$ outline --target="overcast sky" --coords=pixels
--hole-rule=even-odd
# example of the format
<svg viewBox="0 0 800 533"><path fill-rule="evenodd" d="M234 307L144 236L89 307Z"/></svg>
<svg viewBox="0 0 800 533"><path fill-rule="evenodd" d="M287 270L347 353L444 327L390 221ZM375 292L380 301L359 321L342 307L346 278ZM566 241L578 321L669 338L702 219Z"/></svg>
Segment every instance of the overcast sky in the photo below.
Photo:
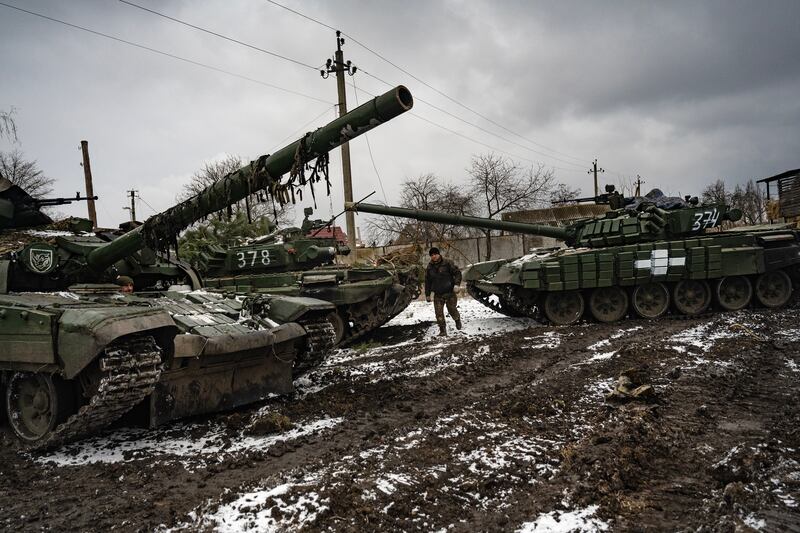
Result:
<svg viewBox="0 0 800 533"><path fill-rule="evenodd" d="M377 191L376 199L396 203L401 181L428 172L455 183L464 182L471 156L492 151L512 157L524 167L541 163L554 168L557 179L591 194L593 181L586 172L595 156L606 170L601 184L641 174L647 183L674 194L698 194L704 185L720 177L731 185L800 167L800 1L651 2L355 1L280 1L353 37L344 44L345 56L363 70L349 80L348 106L390 88L374 78L407 85L416 99L414 110L368 134L377 174L363 136L351 143L355 198ZM184 184L203 163L233 153L252 160L335 118L336 81L322 79L316 70L238 45L113 0L0 0L28 10L263 82L247 81L0 6L0 109L16 108L19 143L0 140L0 150L20 149L56 182L57 196L84 190L79 141L89 140L100 225L114 226L127 218L125 190L136 188L144 201L137 206L140 219L171 205ZM132 0L140 5L314 67L322 65L335 49L334 31L263 0L171 1ZM320 217L342 209L339 151L330 158L336 194L319 202ZM371 53L369 48L453 99L448 99ZM84 205L62 209L66 213L86 216ZM435 105L483 130L440 112L421 100ZM264 85L270 84L308 95L301 96ZM454 100L496 123L477 116Z"/></svg>

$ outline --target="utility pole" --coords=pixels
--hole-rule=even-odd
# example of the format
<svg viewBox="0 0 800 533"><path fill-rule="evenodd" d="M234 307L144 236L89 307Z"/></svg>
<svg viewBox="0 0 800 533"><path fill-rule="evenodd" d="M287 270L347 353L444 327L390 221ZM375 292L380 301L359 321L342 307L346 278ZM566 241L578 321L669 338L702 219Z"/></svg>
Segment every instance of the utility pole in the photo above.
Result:
<svg viewBox="0 0 800 533"><path fill-rule="evenodd" d="M644 179L643 181L641 177L641 176L637 174L637 176L635 194L636 197L641 196L641 184L645 183Z"/></svg>
<svg viewBox="0 0 800 533"><path fill-rule="evenodd" d="M327 59L326 68L320 71L323 78L327 79L331 73L335 73L337 84L339 116L344 116L347 112L345 84L345 74L354 75L358 69L349 60L345 63L341 46L345 43L345 39L341 37L341 32L336 30L337 49L333 59ZM351 164L349 142L341 144L341 152L343 176L344 202L353 202L353 193L351 173ZM348 242L353 254L346 256L355 261L356 251L356 234L354 213L348 210L345 215Z"/></svg>
<svg viewBox="0 0 800 533"><path fill-rule="evenodd" d="M82 159L82 164L84 172L87 201L88 215L94 228L98 227L97 218L94 200L93 183L88 148L88 141L82 139L81 143Z"/></svg>
<svg viewBox="0 0 800 533"><path fill-rule="evenodd" d="M131 221L135 222L136 220L135 201L137 190L129 190L125 192L130 196L130 207L126 207L122 208L130 211Z"/></svg>
<svg viewBox="0 0 800 533"><path fill-rule="evenodd" d="M593 172L594 178L594 186L595 196L599 196L598 172L604 173L604 169L598 167L597 162L597 158L593 162L593 168L589 169L587 173L592 174Z"/></svg>

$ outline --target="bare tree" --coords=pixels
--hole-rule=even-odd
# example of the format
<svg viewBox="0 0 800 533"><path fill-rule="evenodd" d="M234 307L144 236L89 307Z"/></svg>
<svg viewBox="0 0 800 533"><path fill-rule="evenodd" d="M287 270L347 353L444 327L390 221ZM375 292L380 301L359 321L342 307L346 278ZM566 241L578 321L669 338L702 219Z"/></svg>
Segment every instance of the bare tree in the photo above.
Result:
<svg viewBox="0 0 800 533"><path fill-rule="evenodd" d="M742 210L742 222L747 225L759 224L764 222L767 217L765 192L758 188L757 184L751 179L744 186L737 184L732 192L727 190L725 182L721 179L717 180L702 190L701 199L703 203L716 204L724 204Z"/></svg>
<svg viewBox="0 0 800 533"><path fill-rule="evenodd" d="M0 138L7 138L13 141L17 141L17 133L16 124L13 117L16 109L12 107L9 111L0 111Z"/></svg>
<svg viewBox="0 0 800 533"><path fill-rule="evenodd" d="M471 177L471 190L476 197L483 217L494 218L507 211L526 209L546 205L553 187L554 175L553 170L545 170L542 165L525 169L518 166L508 159L490 153L473 157L471 165L467 171ZM486 237L486 261L491 259L491 244L492 230L481 230Z"/></svg>
<svg viewBox="0 0 800 533"><path fill-rule="evenodd" d="M742 187L738 183L730 197L730 205L741 210L743 215L742 220L747 225L751 225L764 223L766 216L766 202L765 193L759 189L756 183L751 179Z"/></svg>
<svg viewBox="0 0 800 533"><path fill-rule="evenodd" d="M478 208L476 199L469 189L450 183L441 186L438 198L436 202L437 206L437 210L444 213L465 216L475 216L478 212ZM449 240L465 238L475 235L480 232L474 228L445 224L440 224L435 228L439 234L438 240Z"/></svg>
<svg viewBox="0 0 800 533"><path fill-rule="evenodd" d="M627 197L631 197L635 195L637 187L637 182L636 178L629 176L625 176L619 175L616 181L615 188L621 195Z"/></svg>
<svg viewBox="0 0 800 533"><path fill-rule="evenodd" d="M253 220L265 217L282 227L293 223L293 209L287 205L280 206L278 202L271 202L267 194L262 192L250 195L247 200L234 203L223 212L217 213L217 218L221 220L224 216L231 220L238 213L246 214L248 202L250 209L250 213ZM198 171L193 174L188 183L184 185L183 190L178 194L177 201L183 201L195 196L209 186L217 182L227 175L243 167L242 159L237 155L228 155L223 159L207 163Z"/></svg>
<svg viewBox="0 0 800 533"><path fill-rule="evenodd" d="M7 179L24 190L34 198L39 198L49 196L53 191L54 179L46 176L38 167L36 161L29 161L25 159L23 153L17 149L10 152L0 152L0 176Z"/></svg>
<svg viewBox="0 0 800 533"><path fill-rule="evenodd" d="M411 221L407 219L384 216L371 218L367 224L372 239L382 242L423 242L428 244L435 240L437 236L434 224L425 222ZM402 184L400 199L400 205L405 208L428 210L434 209L441 194L441 187L438 177L433 174L427 174L407 179Z"/></svg>
<svg viewBox="0 0 800 533"><path fill-rule="evenodd" d="M476 207L474 196L467 190L454 184L444 183L434 174L426 174L403 181L400 198L400 206L407 208L441 212L450 214L471 215L475 213ZM459 239L471 235L469 228L458 226L428 222L415 221L401 218L382 216L370 219L367 223L371 239L379 242L424 243L427 247L436 241Z"/></svg>
<svg viewBox="0 0 800 533"><path fill-rule="evenodd" d="M550 194L550 202L565 205L574 204L576 198L580 197L581 193L581 188L573 188L564 183L557 183Z"/></svg>
<svg viewBox="0 0 800 533"><path fill-rule="evenodd" d="M731 194L727 191L725 182L721 179L718 179L704 188L701 194L701 202L709 204L722 204L731 205Z"/></svg>

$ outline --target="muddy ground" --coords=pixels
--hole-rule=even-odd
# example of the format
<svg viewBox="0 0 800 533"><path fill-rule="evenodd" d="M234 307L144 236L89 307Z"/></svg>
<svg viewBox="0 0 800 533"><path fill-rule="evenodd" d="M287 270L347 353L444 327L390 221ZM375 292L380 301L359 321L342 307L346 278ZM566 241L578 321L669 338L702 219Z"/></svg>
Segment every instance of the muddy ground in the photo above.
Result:
<svg viewBox="0 0 800 533"><path fill-rule="evenodd" d="M466 299L459 304L467 320L466 330L443 340L434 338L429 307L418 301L368 343L335 353L325 366L297 383L298 393L235 412L176 423L154 431L122 426L40 457L18 453L4 434L0 454L0 529L12 531L294 530L381 531L590 531L599 530L800 531L800 308L777 311L753 310L686 320L630 321L615 325L589 324L566 328L542 326L528 320L503 318ZM640 386L638 398L606 398L623 373L627 393Z"/></svg>

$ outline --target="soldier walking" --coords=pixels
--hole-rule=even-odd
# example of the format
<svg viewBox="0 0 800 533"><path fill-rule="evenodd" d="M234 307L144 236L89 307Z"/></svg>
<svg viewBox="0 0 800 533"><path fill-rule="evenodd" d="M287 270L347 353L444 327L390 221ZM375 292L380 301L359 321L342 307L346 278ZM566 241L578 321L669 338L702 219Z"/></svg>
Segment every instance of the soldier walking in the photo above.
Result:
<svg viewBox="0 0 800 533"><path fill-rule="evenodd" d="M425 281L425 289L426 301L430 303L430 293L434 293L434 309L441 336L447 336L445 319L443 309L446 304L449 315L455 320L456 329L460 330L462 325L457 306L457 298L454 291L456 286L460 285L462 277L461 272L451 261L443 258L438 248L434 247L428 252L431 258L426 270Z"/></svg>

